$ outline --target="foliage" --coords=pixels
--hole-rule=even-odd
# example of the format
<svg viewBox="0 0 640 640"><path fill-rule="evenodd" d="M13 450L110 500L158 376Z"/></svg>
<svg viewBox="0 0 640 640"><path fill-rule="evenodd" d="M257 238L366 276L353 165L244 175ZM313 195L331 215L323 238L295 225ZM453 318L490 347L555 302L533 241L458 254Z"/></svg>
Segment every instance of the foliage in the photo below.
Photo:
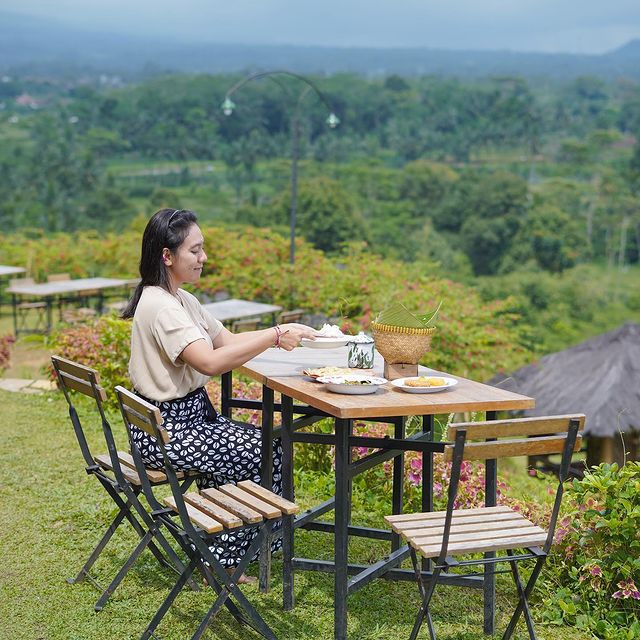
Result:
<svg viewBox="0 0 640 640"><path fill-rule="evenodd" d="M11 428L5 430L0 455L0 468L4 471L0 485L0 557L0 637L16 640L65 640L85 638L130 640L138 638L176 578L149 553L142 553L99 616L92 609L98 593L90 582L66 586L65 579L77 572L113 518L115 505L107 493L87 476L62 394L29 395L0 392L3 410L11 419ZM282 640L332 637L334 626L332 574L296 571L296 609L282 614L281 554L274 554L271 589L267 594L250 585L242 589ZM349 637L365 640L405 640L410 634L418 601L416 584L378 579L349 598ZM444 638L482 640L482 590L437 589L432 600L438 628ZM157 631L167 640L190 638L212 600L211 594L184 589ZM119 527L90 574L101 584L110 581L140 539L131 527ZM333 556L333 536L299 529L296 533L295 552L300 557L328 559ZM373 562L389 553L388 542L357 538L349 546L349 560L355 563ZM497 575L497 628L504 628L517 601L510 576ZM296 501L305 509L332 495L333 478L325 486L296 476ZM227 640L246 640L248 633L223 609L213 623L217 626L209 635L223 637ZM382 513L374 513L357 498L354 502L353 524L382 527ZM589 633L560 625L544 636L556 640L588 640ZM104 449L104 440L99 424L87 420L88 435L97 452ZM109 416L119 445L124 447L125 435L120 416ZM34 518L47 511L47 526L33 526ZM464 597L465 610L451 606L451 599ZM255 576L256 564L249 565L249 573ZM538 618L540 607L533 607L533 615Z"/></svg>
<svg viewBox="0 0 640 640"><path fill-rule="evenodd" d="M113 409L116 405L113 390L116 385L129 386L128 373L128 365L130 354L131 322L107 316L80 325L60 329L47 339L47 346L53 354L59 355L94 369L98 372L101 384L106 389ZM48 365L49 376L54 377L53 367Z"/></svg>
<svg viewBox="0 0 640 640"><path fill-rule="evenodd" d="M11 350L11 346L15 340L14 334L8 334L0 337L0 374L10 366Z"/></svg>
<svg viewBox="0 0 640 640"><path fill-rule="evenodd" d="M356 209L351 197L336 181L326 178L317 178L299 183L297 199L297 231L316 248L326 252L337 251L346 242L356 239L366 239L364 220ZM291 196L288 189L274 204L272 218L276 224L288 224L290 218Z"/></svg>
<svg viewBox="0 0 640 640"><path fill-rule="evenodd" d="M609 640L626 640L640 637L640 559L640 462L629 462L620 468L615 464L603 464L587 472L582 480L575 480L567 492L563 516L556 531L556 544L547 569L547 579L554 581L558 588L547 597L545 617L553 624L571 624L591 631L599 637Z"/></svg>

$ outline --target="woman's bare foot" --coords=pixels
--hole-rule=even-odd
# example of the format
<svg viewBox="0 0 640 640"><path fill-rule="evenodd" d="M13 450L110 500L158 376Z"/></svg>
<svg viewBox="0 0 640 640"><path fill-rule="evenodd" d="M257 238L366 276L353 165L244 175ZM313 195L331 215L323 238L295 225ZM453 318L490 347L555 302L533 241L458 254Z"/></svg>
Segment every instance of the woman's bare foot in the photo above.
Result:
<svg viewBox="0 0 640 640"><path fill-rule="evenodd" d="M237 579L237 584L242 585L244 584L249 585L254 585L258 583L258 578L253 576L249 576L244 573ZM226 572L231 576L234 572L236 567L226 567Z"/></svg>

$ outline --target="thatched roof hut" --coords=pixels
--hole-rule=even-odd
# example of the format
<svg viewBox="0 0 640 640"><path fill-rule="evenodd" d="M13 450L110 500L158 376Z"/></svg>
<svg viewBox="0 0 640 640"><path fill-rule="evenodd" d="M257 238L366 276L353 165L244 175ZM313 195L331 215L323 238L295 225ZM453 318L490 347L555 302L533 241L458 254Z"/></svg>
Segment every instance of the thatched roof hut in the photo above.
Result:
<svg viewBox="0 0 640 640"><path fill-rule="evenodd" d="M614 451L619 432L629 434L625 443L627 451L632 450L632 457L637 457L637 436L640 431L640 324L626 323L617 329L593 338L568 349L542 357L539 361L518 370L509 377L499 382L494 379L501 387L534 397L536 401L536 408L527 411L526 415L547 415L577 412L587 414L585 433L593 440L604 439L610 442L599 443L605 450L591 457L590 462L622 458Z"/></svg>

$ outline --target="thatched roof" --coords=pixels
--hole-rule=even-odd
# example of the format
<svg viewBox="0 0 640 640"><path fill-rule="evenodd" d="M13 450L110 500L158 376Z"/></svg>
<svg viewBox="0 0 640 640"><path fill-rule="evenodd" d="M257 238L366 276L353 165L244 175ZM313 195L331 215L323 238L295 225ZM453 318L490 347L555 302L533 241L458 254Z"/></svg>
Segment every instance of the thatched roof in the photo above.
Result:
<svg viewBox="0 0 640 640"><path fill-rule="evenodd" d="M526 411L526 415L548 415L578 412L586 414L585 432L598 437L614 436L618 431L640 430L640 324L627 323L617 329L586 341L568 349L545 356L535 363L518 370L510 377L502 380L494 379L492 384L536 398L536 408Z"/></svg>

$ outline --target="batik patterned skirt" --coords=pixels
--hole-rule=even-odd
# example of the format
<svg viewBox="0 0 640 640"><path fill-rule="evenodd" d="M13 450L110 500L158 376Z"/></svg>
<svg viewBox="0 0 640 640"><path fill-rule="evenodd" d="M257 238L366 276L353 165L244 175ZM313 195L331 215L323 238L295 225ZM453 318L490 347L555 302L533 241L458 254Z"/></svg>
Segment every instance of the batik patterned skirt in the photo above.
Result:
<svg viewBox="0 0 640 640"><path fill-rule="evenodd" d="M237 422L220 415L214 409L204 388L199 388L182 398L163 402L147 400L159 408L163 418L163 425L170 435L170 441L166 446L167 453L174 467L181 470L194 470L204 473L197 481L199 488L216 488L221 485L246 480L261 483L261 433L259 428L252 425ZM224 566L235 566L246 551L256 534L255 530L249 529L236 533L220 534L211 550ZM133 438L140 451L144 463L151 468L159 469L163 467L162 453L153 439L144 432L132 425ZM282 448L279 440L273 440L273 492L282 494ZM272 550L281 548L281 538L273 541Z"/></svg>

